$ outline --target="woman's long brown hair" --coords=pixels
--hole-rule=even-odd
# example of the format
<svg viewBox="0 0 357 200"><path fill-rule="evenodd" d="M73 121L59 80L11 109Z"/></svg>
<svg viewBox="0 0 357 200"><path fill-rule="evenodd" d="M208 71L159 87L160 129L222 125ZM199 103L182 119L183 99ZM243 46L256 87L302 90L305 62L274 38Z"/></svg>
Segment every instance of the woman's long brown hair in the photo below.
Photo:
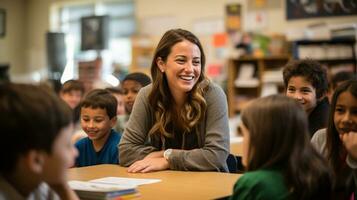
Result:
<svg viewBox="0 0 357 200"><path fill-rule="evenodd" d="M185 133L191 133L196 131L198 124L203 117L204 119L206 108L206 102L203 96L208 85L208 81L204 75L205 63L205 57L202 46L197 37L188 31L180 29L174 29L166 32L161 39L155 51L151 67L151 74L153 81L152 90L149 95L149 102L155 112L154 113L154 124L149 133L149 135L159 135L161 138L166 137L172 137L172 130L169 130L169 125L174 123L176 128L177 127ZM167 79L164 73L160 72L157 62L158 58L162 59L162 61L166 62L173 46L178 43L185 40L189 41L198 46L201 54L201 73L197 82L193 88L188 94L188 96L181 110L177 111L174 107L172 102L174 102L172 95L169 88Z"/></svg>

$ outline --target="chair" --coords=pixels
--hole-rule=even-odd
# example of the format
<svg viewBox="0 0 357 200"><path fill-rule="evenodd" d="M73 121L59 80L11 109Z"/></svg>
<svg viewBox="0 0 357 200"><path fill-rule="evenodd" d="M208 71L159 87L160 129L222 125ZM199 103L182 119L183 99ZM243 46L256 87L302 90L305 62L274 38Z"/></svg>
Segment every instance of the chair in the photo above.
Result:
<svg viewBox="0 0 357 200"><path fill-rule="evenodd" d="M232 154L229 154L227 160L226 160L229 171L229 173L243 173L244 171L244 167L242 163L242 157L240 156L236 156Z"/></svg>

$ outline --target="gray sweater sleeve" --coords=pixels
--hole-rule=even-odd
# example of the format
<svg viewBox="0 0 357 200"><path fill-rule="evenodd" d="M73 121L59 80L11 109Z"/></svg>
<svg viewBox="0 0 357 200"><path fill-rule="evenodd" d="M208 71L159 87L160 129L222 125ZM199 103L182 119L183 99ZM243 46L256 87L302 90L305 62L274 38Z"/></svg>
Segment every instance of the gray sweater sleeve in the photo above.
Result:
<svg viewBox="0 0 357 200"><path fill-rule="evenodd" d="M138 94L135 101L132 112L123 134L120 142L118 146L119 150L119 161L120 165L125 166L129 166L136 161L142 159L151 152L160 150L152 146L146 144L146 138L148 133L150 129L151 114L148 102L148 94L151 89L151 84L141 89Z"/></svg>
<svg viewBox="0 0 357 200"><path fill-rule="evenodd" d="M216 171L223 170L227 171L226 160L229 153L229 138L228 115L226 97L222 89L219 87L211 83L208 91L205 97L207 105L207 109L205 118L199 128L199 144L201 148L186 150L174 149L170 157L170 169L179 170L201 170L199 171L214 170ZM152 123L152 112L148 104L147 95L151 88L143 88L139 93L135 102L134 108L126 128L123 136L119 145L119 161L122 166L129 166L134 162L143 158L151 152L161 150L149 145L145 145L147 134L151 127Z"/></svg>
<svg viewBox="0 0 357 200"><path fill-rule="evenodd" d="M327 136L326 129L321 129L317 131L316 132L311 139L311 143L312 145L322 156L327 157L326 146L326 138Z"/></svg>

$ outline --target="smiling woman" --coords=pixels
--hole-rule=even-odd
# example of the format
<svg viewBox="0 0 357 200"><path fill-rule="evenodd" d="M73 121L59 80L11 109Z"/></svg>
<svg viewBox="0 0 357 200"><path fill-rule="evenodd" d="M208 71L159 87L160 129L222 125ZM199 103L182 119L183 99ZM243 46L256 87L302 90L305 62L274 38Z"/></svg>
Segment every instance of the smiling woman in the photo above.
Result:
<svg viewBox="0 0 357 200"><path fill-rule="evenodd" d="M166 32L161 39L156 49L151 67L151 72L153 84L141 89L135 101L133 110L119 146L120 165L129 166L128 172L148 172L169 169L178 170L213 171L228 171L226 161L229 150L229 135L227 105L225 95L221 88L209 81L204 74L205 62L205 57L200 41L191 32L180 29L174 29Z"/></svg>

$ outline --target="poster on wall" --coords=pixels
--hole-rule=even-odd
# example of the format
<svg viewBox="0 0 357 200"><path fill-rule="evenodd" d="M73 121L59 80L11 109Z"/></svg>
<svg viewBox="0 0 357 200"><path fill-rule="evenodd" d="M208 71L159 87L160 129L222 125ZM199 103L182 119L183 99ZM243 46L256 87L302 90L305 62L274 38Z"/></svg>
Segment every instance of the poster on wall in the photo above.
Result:
<svg viewBox="0 0 357 200"><path fill-rule="evenodd" d="M109 31L109 26L108 22L109 20L109 16L91 16L87 17L82 17L81 20L81 50L98 50L107 49L108 45Z"/></svg>
<svg viewBox="0 0 357 200"><path fill-rule="evenodd" d="M231 32L240 31L241 29L241 8L240 4L229 4L227 5L226 6L226 28L227 32Z"/></svg>
<svg viewBox="0 0 357 200"><path fill-rule="evenodd" d="M318 1L314 0L286 0L286 16L288 20L309 18L322 17L346 16L351 15L357 15L357 0L322 0Z"/></svg>
<svg viewBox="0 0 357 200"><path fill-rule="evenodd" d="M0 8L0 38L5 36L6 22L6 14L5 9Z"/></svg>

